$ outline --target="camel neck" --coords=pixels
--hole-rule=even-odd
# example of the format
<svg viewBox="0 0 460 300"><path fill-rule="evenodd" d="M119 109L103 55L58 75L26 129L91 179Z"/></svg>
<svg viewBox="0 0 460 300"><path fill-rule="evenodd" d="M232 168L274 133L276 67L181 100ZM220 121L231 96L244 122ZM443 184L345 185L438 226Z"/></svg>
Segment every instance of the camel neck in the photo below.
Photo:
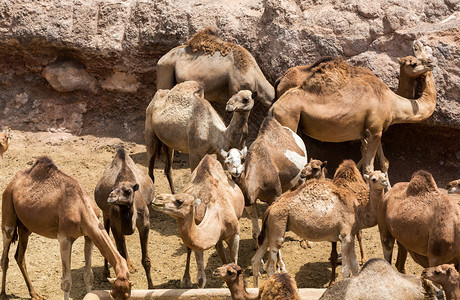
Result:
<svg viewBox="0 0 460 300"><path fill-rule="evenodd" d="M239 274L237 278L234 282L227 282L227 284L231 293L232 297L233 300L254 300L259 299L259 295L251 295L246 291L244 283L243 275Z"/></svg>
<svg viewBox="0 0 460 300"><path fill-rule="evenodd" d="M447 288L447 289L443 287L446 295L446 299L449 300L460 300L460 288L458 285L452 288Z"/></svg>
<svg viewBox="0 0 460 300"><path fill-rule="evenodd" d="M358 218L360 224L359 229L362 229L374 227L377 223L377 216L378 194L373 194L371 190L369 193L369 200L365 205L361 205L358 211ZM383 196L383 192L382 190L382 194Z"/></svg>
<svg viewBox="0 0 460 300"><path fill-rule="evenodd" d="M415 95L415 90L416 82L417 82L416 78L412 78L403 73L402 66L400 69L399 82L399 84L397 89L396 94L402 97L410 99L414 99Z"/></svg>
<svg viewBox="0 0 460 300"><path fill-rule="evenodd" d="M229 125L225 131L225 140L222 142L226 144L220 149L229 149L233 148L242 149L244 146L247 138L248 132L248 119L251 111L240 112L234 111L233 115Z"/></svg>

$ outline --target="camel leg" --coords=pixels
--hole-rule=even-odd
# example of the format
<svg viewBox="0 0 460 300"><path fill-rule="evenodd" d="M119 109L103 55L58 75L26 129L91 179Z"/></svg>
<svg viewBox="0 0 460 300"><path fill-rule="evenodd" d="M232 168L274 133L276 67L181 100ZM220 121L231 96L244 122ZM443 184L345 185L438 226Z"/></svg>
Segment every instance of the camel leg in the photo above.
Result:
<svg viewBox="0 0 460 300"><path fill-rule="evenodd" d="M258 277L261 273L260 274L260 269L263 268L263 263L262 258L268 248L268 237L266 237L263 243L257 250L255 254L251 260L252 264L253 275L254 285L256 287L258 287Z"/></svg>
<svg viewBox="0 0 460 300"><path fill-rule="evenodd" d="M147 281L148 285L148 289L152 289L154 288L153 283L151 277L151 262L148 253L148 237L149 233L150 223L147 217L147 220L140 220L141 224L138 227L139 234L141 247L142 257L142 264L146 273Z"/></svg>
<svg viewBox="0 0 460 300"><path fill-rule="evenodd" d="M198 272L197 273L197 282L198 288L204 288L206 283L206 277L204 269L204 260L203 251L194 251L195 255Z"/></svg>
<svg viewBox="0 0 460 300"><path fill-rule="evenodd" d="M175 193L175 189L172 177L172 170L174 154L174 149L170 148L165 145L164 146L164 147L166 151L166 161L164 169L165 174L168 180L172 195L173 194Z"/></svg>
<svg viewBox="0 0 460 300"><path fill-rule="evenodd" d="M388 187L385 188L385 191L387 191L391 189L391 185L389 180L388 171L389 167L389 163L388 159L384 156L384 154L381 142L380 142L378 146L376 155L379 163L379 167L382 172L385 173L387 179Z"/></svg>
<svg viewBox="0 0 460 300"><path fill-rule="evenodd" d="M283 272L287 273L287 272L284 261L283 261L281 256L281 252L282 251L278 250L277 257L277 266L278 272Z"/></svg>
<svg viewBox="0 0 460 300"><path fill-rule="evenodd" d="M185 270L180 286L182 288L191 288L192 286L192 284L190 274L190 264L191 252L192 250L186 246L187 257L186 260L186 266Z"/></svg>
<svg viewBox="0 0 460 300"><path fill-rule="evenodd" d="M258 215L256 203L253 204L245 207L245 208L249 215L251 219L252 225L252 236L257 247L258 243L257 241L260 233L260 228L258 222Z"/></svg>
<svg viewBox="0 0 460 300"><path fill-rule="evenodd" d="M331 264L331 277L329 285L330 286L335 282L336 276L336 269L338 257L337 248L337 242L331 242L331 255L330 253L331 260L330 258Z"/></svg>
<svg viewBox="0 0 460 300"><path fill-rule="evenodd" d="M60 244L60 250L62 266L62 270L63 274L61 280L61 288L64 292L64 299L66 300L70 299L70 292L72 284L71 275L71 255L72 245L75 240L68 237L58 234L58 240Z"/></svg>
<svg viewBox="0 0 460 300"><path fill-rule="evenodd" d="M407 257L407 250L399 241L397 242L398 246L398 253L396 263L396 267L399 272L406 274L405 265L405 264Z"/></svg>
<svg viewBox="0 0 460 300"><path fill-rule="evenodd" d="M152 182L156 181L154 179L154 168L155 162L160 153L160 147L162 143L161 142L155 134L154 132L146 132L146 149L148 161L148 174L152 181Z"/></svg>
<svg viewBox="0 0 460 300"><path fill-rule="evenodd" d="M383 252L385 260L391 264L392 260L392 256L395 239L390 235L389 234L385 234L381 232L381 242L383 250Z"/></svg>
<svg viewBox="0 0 460 300"><path fill-rule="evenodd" d="M103 276L102 280L106 280L110 277L110 273L107 259L105 257L104 259L104 268L102 276ZM104 227L107 232L107 235L110 236L110 220L108 217L104 216L103 215L104 221L103 219L104 225Z"/></svg>
<svg viewBox="0 0 460 300"><path fill-rule="evenodd" d="M363 265L367 260L365 256L365 255L362 243L362 230L359 230L357 234L356 233L356 238L357 238L360 250L361 260L361 265Z"/></svg>
<svg viewBox="0 0 460 300"><path fill-rule="evenodd" d="M227 244L230 250L232 262L234 262L236 265L238 261L238 252L239 248L240 236L239 234L235 234L228 239Z"/></svg>
<svg viewBox="0 0 460 300"><path fill-rule="evenodd" d="M218 254L223 264L227 264L228 262L224 249L224 246L222 240L220 240L216 243L215 247Z"/></svg>
<svg viewBox="0 0 460 300"><path fill-rule="evenodd" d="M341 240L342 262L342 274L343 278L351 277L351 274L356 275L358 272L359 268L356 257L355 253L354 240L354 236L350 234L341 234L340 238Z"/></svg>
<svg viewBox="0 0 460 300"><path fill-rule="evenodd" d="M382 133L380 132L379 132L373 135L372 135L368 138L368 142L367 146L363 150L364 154L360 161L358 162L357 166L362 167L360 166L364 166L364 174L368 174L374 171L374 160L376 155L377 149L380 143Z"/></svg>
<svg viewBox="0 0 460 300"><path fill-rule="evenodd" d="M6 279L6 275L8 267L9 261L8 255L11 244L13 240L14 232L16 230L16 226L12 227L3 225L2 227L3 243L3 251L1 260L2 274L2 280L1 299L7 299L6 292L6 285L5 287ZM4 213L6 213L5 210Z"/></svg>
<svg viewBox="0 0 460 300"><path fill-rule="evenodd" d="M94 275L91 266L91 260L93 247L94 245L91 239L87 236L85 236L84 252L85 260L85 271L84 280L86 288L87 293L89 293L92 289L93 284L94 280Z"/></svg>
<svg viewBox="0 0 460 300"><path fill-rule="evenodd" d="M121 256L126 260L128 268L131 273L135 271L135 268L128 255L125 238L125 236L115 228L112 227L112 232L116 243L117 249Z"/></svg>

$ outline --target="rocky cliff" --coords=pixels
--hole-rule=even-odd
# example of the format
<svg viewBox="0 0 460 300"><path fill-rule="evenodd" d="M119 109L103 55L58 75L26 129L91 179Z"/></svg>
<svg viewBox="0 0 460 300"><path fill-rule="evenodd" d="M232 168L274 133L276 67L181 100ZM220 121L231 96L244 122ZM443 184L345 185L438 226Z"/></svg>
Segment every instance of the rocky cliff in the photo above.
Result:
<svg viewBox="0 0 460 300"><path fill-rule="evenodd" d="M431 48L438 66L435 70L438 103L435 113L425 124L432 126L449 126L456 130L460 128L460 15L460 1L456 0L389 0L348 0L343 1L325 0L238 0L234 1L218 0L213 1L143 0L37 0L0 1L0 124L24 130L64 130L79 134L113 135L136 141L143 141L145 109L155 93L155 66L158 59L170 49L186 41L198 30L207 25L216 28L224 40L240 44L252 53L266 76L272 83L290 67L310 63L324 55L344 56L353 64L368 67L392 88L396 87L399 68L396 58L411 54L412 40L419 39ZM264 111L260 105L252 120L263 117Z"/></svg>

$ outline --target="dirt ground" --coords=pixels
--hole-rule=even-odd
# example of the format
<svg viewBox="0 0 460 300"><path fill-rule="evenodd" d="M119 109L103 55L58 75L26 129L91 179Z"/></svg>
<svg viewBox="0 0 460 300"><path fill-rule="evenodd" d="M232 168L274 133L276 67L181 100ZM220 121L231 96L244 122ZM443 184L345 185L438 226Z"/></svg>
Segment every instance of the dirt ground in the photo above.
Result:
<svg viewBox="0 0 460 300"><path fill-rule="evenodd" d="M92 195L97 182L119 146L123 145L137 164L147 173L147 161L144 145L127 142L114 138L87 136L75 136L65 133L37 133L15 131L10 149L5 153L3 163L0 168L0 191L4 189L18 170L30 167L38 155L49 155L61 169L81 182L88 193ZM178 235L176 220L155 211L151 216L151 229L149 239L149 252L152 262L152 277L156 288L178 288L185 266L185 249ZM330 265L328 259L330 251L330 243L314 243L312 248L305 250L300 247L298 238L289 232L282 248L283 257L288 271L295 279L299 288L318 287L326 287L330 277ZM30 238L26 258L29 274L34 286L40 294L50 299L62 299L63 293L60 288L61 266L58 242L32 234ZM84 239L80 238L74 244L72 254L72 275L73 283L71 294L72 299L82 299L86 293L83 278L84 267L83 246ZM10 248L9 256L10 260L6 284L7 294L13 299L30 298L22 276L14 259L16 244ZM241 237L239 257L239 264L245 269L245 275L249 279L250 261L255 251L251 235L251 226L246 214L241 220ZM140 261L140 248L137 230L132 236L127 237L129 254L137 270L129 278L135 282L134 289L147 289L145 274ZM377 228L364 230L364 245L367 257L383 257ZM175 159L173 174L177 188L181 189L187 182L190 175L187 156L179 154ZM223 282L212 277L211 272L221 264L215 250L207 250L205 256L207 282L206 287L224 287ZM110 289L109 283L101 278L103 266L103 259L96 247L93 253L93 268L96 278L93 289ZM156 180L156 193L169 192L169 187L162 171L159 167L155 170ZM408 257L407 272L413 274L420 274L422 268L414 263L412 259ZM192 258L192 280L195 284L196 266ZM439 180L444 184L452 174L448 174ZM260 212L266 209L266 205L260 204ZM252 281L247 279L248 286L253 287Z"/></svg>

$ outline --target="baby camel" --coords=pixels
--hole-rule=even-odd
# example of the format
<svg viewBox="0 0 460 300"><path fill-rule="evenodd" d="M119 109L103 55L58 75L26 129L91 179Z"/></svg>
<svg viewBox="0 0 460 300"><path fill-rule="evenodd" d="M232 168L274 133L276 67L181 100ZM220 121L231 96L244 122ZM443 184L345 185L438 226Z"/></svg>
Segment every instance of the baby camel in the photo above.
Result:
<svg viewBox="0 0 460 300"><path fill-rule="evenodd" d="M446 188L447 189L449 194L460 194L460 179L459 179L449 182Z"/></svg>
<svg viewBox="0 0 460 300"><path fill-rule="evenodd" d="M231 255L231 261L237 263L239 243L239 219L242 215L244 207L244 196L239 188L225 173L220 163L209 155L206 155L192 173L190 182L184 189L182 193L176 195L168 194L160 194L152 203L152 207L157 210L173 216L177 219L180 236L187 249L187 259L185 272L180 286L188 288L192 286L189 273L190 257L191 251L194 251L197 263L198 271L197 277L198 287L203 288L206 283L206 276L204 270L203 251L215 247L223 263L227 263L222 241L226 242L230 249Z"/></svg>
<svg viewBox="0 0 460 300"><path fill-rule="evenodd" d="M9 128L10 127L5 126L3 130L4 131L0 133L0 165L1 165L3 158L3 153L6 152L9 146L13 133Z"/></svg>
<svg viewBox="0 0 460 300"><path fill-rule="evenodd" d="M13 179L4 190L2 197L2 217L3 251L1 261L3 274L1 295L2 299L7 298L5 286L8 264L8 254L11 243L18 240L18 244L15 258L23 275L31 297L35 300L44 299L34 289L28 275L25 262L25 254L29 236L33 232L48 238L59 239L63 272L61 288L64 292L64 299L69 299L71 287L71 254L73 242L80 236L85 236L85 281L87 292L91 290L94 277L91 268L91 258L93 243L114 268L117 278L111 279L112 285L111 295L115 299L129 299L131 292L131 287L133 283L129 281L129 272L125 259L118 253L105 230L98 220L98 211L94 203L76 180L65 174L47 157L38 157L32 168L17 172Z"/></svg>
<svg viewBox="0 0 460 300"><path fill-rule="evenodd" d="M147 153L149 164L149 175L154 182L153 170L156 158L160 155L162 149L167 155L165 171L172 193L175 193L171 173L174 150L189 154L190 167L192 172L206 154L219 153L220 150L234 148L243 149L248 133L248 120L250 112L254 105L254 98L257 94L247 90L241 90L229 99L226 106L226 112L233 112L232 120L227 128L221 118L211 105L204 97L203 89L199 83L194 81L187 81L178 84L170 90L158 90L146 111L145 134Z"/></svg>
<svg viewBox="0 0 460 300"><path fill-rule="evenodd" d="M458 272L453 264L444 264L434 267L427 268L422 271L422 277L430 280L441 285L443 288L446 295L447 300L460 300L460 276Z"/></svg>
<svg viewBox="0 0 460 300"><path fill-rule="evenodd" d="M245 288L245 284L241 267L234 263L230 263L216 269L213 273L214 276L220 278L226 282L228 287L230 290L233 300L257 300L259 299L264 300L300 300L295 281L286 273L275 273L259 287L258 295L250 295Z"/></svg>

